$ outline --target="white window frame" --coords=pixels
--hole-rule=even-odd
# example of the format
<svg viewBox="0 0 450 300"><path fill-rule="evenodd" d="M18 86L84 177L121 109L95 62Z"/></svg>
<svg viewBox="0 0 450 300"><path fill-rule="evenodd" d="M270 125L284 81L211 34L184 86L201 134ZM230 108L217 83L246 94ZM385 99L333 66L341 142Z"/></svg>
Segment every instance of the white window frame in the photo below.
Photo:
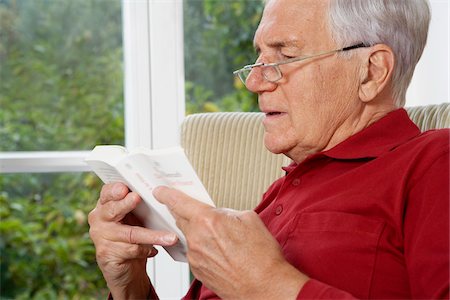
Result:
<svg viewBox="0 0 450 300"><path fill-rule="evenodd" d="M185 115L183 37L183 15L182 0L122 0L124 60L125 66L125 141L126 147L145 146L153 149L179 145L179 127ZM90 151L32 151L30 152L0 152L0 173L85 172L90 170L83 160ZM161 299L179 299L186 293L189 286L189 269L187 264L174 262L163 250L155 259L149 260L148 273Z"/></svg>
<svg viewBox="0 0 450 300"><path fill-rule="evenodd" d="M123 6L125 78L125 138L127 147L142 146L153 148L159 148L179 144L179 126L184 117L185 106L184 89L183 36L183 19L182 0L122 0ZM90 151L36 151L34 152L0 152L0 173L86 172L90 170L83 160ZM148 263L148 272L161 299L178 299L185 294L189 285L189 270L186 264L173 262L163 250L159 255ZM431 37L429 44L438 45L445 52L435 59L422 59L421 64L428 66L435 61L442 65L442 58L445 58L448 66L448 35L444 35L447 43L442 43L442 34L439 30L439 39ZM419 88L429 92L429 86L422 87L428 81L424 80L418 83L413 79L408 99L414 96ZM432 0L432 6L445 5L448 13L450 7L439 0ZM448 16L438 19L439 24L448 24ZM412 105L425 104L423 96L416 102L412 101ZM448 70L444 70L440 73L448 83ZM444 101L448 101L448 94L440 90L439 97L445 97ZM415 77L428 73L421 70L419 65ZM431 31L442 26L434 26L435 18L432 22ZM443 101L438 97L430 97L439 103ZM432 72L437 72L434 67ZM448 32L449 28L444 26Z"/></svg>

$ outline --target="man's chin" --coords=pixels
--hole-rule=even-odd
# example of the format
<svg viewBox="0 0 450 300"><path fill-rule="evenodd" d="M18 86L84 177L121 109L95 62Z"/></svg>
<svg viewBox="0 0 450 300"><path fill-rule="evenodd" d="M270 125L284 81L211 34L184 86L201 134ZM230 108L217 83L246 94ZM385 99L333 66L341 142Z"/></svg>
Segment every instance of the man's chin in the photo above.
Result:
<svg viewBox="0 0 450 300"><path fill-rule="evenodd" d="M288 151L285 146L283 147L282 143L271 137L266 133L264 139L264 144L267 150L274 154L280 154L287 153Z"/></svg>

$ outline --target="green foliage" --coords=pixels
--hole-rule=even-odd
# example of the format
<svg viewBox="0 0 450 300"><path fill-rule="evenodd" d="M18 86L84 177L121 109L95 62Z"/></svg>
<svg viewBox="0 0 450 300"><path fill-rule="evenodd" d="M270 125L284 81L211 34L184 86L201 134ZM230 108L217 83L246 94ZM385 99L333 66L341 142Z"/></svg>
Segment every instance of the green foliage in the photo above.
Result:
<svg viewBox="0 0 450 300"><path fill-rule="evenodd" d="M123 143L124 137L121 9L120 0L49 1L45 0L0 0L0 151L68 150L89 149L100 143ZM0 299L99 299L107 297L106 285L95 261L95 249L88 235L87 213L94 207L101 185L93 174L46 174L0 175L0 289Z"/></svg>
<svg viewBox="0 0 450 300"><path fill-rule="evenodd" d="M124 144L124 122L121 9L120 0L0 0L0 151L71 150L91 149L95 144ZM95 262L95 250L88 235L87 214L94 207L101 184L93 174L24 174L0 176L0 299L105 299L108 289ZM187 113L223 111L257 111L257 97L249 92L231 72L255 60L252 39L262 11L262 0L185 0L184 6L186 93Z"/></svg>
<svg viewBox="0 0 450 300"><path fill-rule="evenodd" d="M253 48L253 36L259 22L263 7L263 0L205 0L201 1L193 0L186 0L184 4L184 26L186 98L187 114L206 111L212 107L204 104L214 103L214 111L258 111L256 95L252 94L233 76L232 72L237 69L256 60L256 56Z"/></svg>
<svg viewBox="0 0 450 300"><path fill-rule="evenodd" d="M31 299L94 299L105 298L108 292L104 281L95 261L95 251L88 234L87 214L96 198L100 187L100 183L93 174L26 175L3 175L0 179L0 186L4 187L0 195L0 215L1 289L0 298Z"/></svg>
<svg viewBox="0 0 450 300"><path fill-rule="evenodd" d="M123 85L120 1L100 0L71 1L67 0L53 1L10 1L0 0L0 32L2 32L0 43L0 104L7 110L1 115L0 146L1 151L28 150L58 150L91 149L98 143L123 143Z"/></svg>

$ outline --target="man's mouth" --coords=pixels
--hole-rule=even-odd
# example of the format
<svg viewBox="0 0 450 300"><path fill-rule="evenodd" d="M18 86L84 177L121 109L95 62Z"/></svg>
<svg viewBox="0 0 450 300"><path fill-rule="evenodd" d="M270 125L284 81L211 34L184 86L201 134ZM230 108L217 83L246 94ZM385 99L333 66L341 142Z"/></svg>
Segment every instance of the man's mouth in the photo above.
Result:
<svg viewBox="0 0 450 300"><path fill-rule="evenodd" d="M267 111L266 116L272 116L279 115L282 113L280 112L268 112Z"/></svg>

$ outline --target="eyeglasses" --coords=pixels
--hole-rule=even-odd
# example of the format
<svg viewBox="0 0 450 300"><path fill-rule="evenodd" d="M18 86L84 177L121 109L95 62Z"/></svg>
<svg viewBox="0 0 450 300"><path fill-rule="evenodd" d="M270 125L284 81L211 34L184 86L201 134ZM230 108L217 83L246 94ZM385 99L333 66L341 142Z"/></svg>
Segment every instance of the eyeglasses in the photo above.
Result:
<svg viewBox="0 0 450 300"><path fill-rule="evenodd" d="M282 74L279 66L290 63L295 62L306 60L312 58L330 54L340 52L347 51L368 46L362 43L355 45L321 53L313 55L297 57L291 58L280 62L274 63L258 63L250 65L247 65L240 69L233 72L233 74L238 76L245 86L248 78L252 70L256 67L260 67L263 76L267 81L272 82L276 82L282 78Z"/></svg>

